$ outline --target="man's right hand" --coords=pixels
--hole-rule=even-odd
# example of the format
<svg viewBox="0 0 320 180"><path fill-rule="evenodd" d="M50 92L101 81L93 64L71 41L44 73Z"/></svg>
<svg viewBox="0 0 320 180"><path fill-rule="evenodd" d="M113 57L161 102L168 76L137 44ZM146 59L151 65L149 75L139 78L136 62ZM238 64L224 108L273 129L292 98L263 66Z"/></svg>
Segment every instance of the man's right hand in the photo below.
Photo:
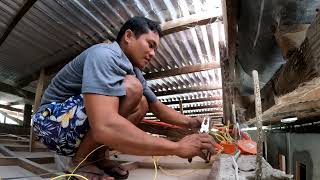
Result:
<svg viewBox="0 0 320 180"><path fill-rule="evenodd" d="M210 135L206 134L193 134L185 137L178 142L178 148L177 153L176 155L182 158L191 158L195 156L199 156L204 159L206 159L206 157L202 150L207 150L211 152L211 154L214 154L214 145L215 143L213 139Z"/></svg>

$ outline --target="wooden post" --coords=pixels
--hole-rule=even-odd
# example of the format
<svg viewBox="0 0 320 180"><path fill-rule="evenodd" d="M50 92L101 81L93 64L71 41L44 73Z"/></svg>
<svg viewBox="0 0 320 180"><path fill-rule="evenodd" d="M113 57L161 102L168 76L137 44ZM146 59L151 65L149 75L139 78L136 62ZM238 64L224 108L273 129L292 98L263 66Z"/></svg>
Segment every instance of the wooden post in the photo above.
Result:
<svg viewBox="0 0 320 180"><path fill-rule="evenodd" d="M184 101L180 99L179 101L180 113L183 114L184 114L183 109L183 105L182 101Z"/></svg>
<svg viewBox="0 0 320 180"><path fill-rule="evenodd" d="M32 105L28 104L25 104L24 108L24 112L23 125L25 127L30 127L31 123L32 109Z"/></svg>
<svg viewBox="0 0 320 180"><path fill-rule="evenodd" d="M33 113L35 113L38 109L40 105L41 99L43 92L45 81L45 73L44 69L41 69L40 74L38 81L36 92L34 103L33 109ZM32 152L34 144L34 136L33 125L31 124L30 132L30 136L29 151Z"/></svg>
<svg viewBox="0 0 320 180"><path fill-rule="evenodd" d="M255 103L255 107L257 123L256 125L257 127L257 135L258 139L257 146L257 155L256 160L257 164L256 175L256 180L261 180L262 178L262 165L263 147L263 142L262 122L262 113L261 100L259 83L258 72L255 70L254 69L252 73L253 77L254 85Z"/></svg>

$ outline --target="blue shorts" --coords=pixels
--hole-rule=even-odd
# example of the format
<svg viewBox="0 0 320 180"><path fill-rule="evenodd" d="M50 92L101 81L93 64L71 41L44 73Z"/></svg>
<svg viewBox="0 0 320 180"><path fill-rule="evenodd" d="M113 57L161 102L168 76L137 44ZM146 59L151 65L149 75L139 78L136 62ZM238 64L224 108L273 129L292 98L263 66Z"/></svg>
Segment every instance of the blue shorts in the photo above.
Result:
<svg viewBox="0 0 320 180"><path fill-rule="evenodd" d="M83 102L83 96L81 95L71 97L64 102L60 103L56 103L54 102L48 105L44 105L36 112L32 118L34 129L35 134L39 137L39 140L44 144L51 150L56 151L59 155L68 156L73 156L77 150L83 138L89 129L89 124L85 110Z"/></svg>

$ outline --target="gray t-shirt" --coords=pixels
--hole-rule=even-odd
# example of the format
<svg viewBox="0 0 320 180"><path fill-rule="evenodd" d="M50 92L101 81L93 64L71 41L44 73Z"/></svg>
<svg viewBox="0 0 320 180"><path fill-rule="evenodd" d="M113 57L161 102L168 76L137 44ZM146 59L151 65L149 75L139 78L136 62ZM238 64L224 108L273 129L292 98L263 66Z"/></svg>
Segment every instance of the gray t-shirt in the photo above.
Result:
<svg viewBox="0 0 320 180"><path fill-rule="evenodd" d="M136 75L143 87L143 93L146 97L149 103L156 101L157 97L147 85L147 83L142 74L140 69L133 66L116 41L115 43L109 44L103 43L92 46L83 52L70 62L62 69L57 74L52 80L47 89L46 89L42 98L41 105L48 104L52 102L63 102L72 96L87 93L92 93L110 96L122 96L126 95L124 83L124 79L126 75Z"/></svg>

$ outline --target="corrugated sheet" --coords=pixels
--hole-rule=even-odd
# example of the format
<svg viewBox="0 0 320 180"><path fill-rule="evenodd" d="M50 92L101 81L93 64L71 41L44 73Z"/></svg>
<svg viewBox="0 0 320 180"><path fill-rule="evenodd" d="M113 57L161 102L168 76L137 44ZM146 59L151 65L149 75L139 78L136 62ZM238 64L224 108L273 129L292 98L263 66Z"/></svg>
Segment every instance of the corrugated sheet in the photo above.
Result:
<svg viewBox="0 0 320 180"><path fill-rule="evenodd" d="M114 40L121 25L129 18L138 15L144 16L162 23L168 21L183 17L200 13L210 13L214 16L221 16L222 12L220 2L215 0L165 0L161 1L155 0L125 0L119 1L97 0L38 0L20 21L0 48L0 81L13 85L18 81L26 76L38 71L43 67L56 64L63 61L70 60L86 48L94 44L102 42L108 39ZM224 41L224 36L223 23L218 22L202 26L187 29L187 30L165 36L161 40L155 59L145 68L144 72L149 73L198 64L216 61L220 61L218 46L218 41ZM208 85L221 85L221 73L219 68L214 70L199 72L152 80L147 83L155 90L162 90L186 88L191 86ZM25 2L21 0L4 0L0 2L0 33L3 33L13 18L21 8ZM213 91L209 92L199 92L199 94L214 95L222 96L222 91ZM30 86L25 88L29 90L36 90L33 82ZM185 97L190 95L185 94L180 97ZM179 95L174 96L179 98Z"/></svg>

